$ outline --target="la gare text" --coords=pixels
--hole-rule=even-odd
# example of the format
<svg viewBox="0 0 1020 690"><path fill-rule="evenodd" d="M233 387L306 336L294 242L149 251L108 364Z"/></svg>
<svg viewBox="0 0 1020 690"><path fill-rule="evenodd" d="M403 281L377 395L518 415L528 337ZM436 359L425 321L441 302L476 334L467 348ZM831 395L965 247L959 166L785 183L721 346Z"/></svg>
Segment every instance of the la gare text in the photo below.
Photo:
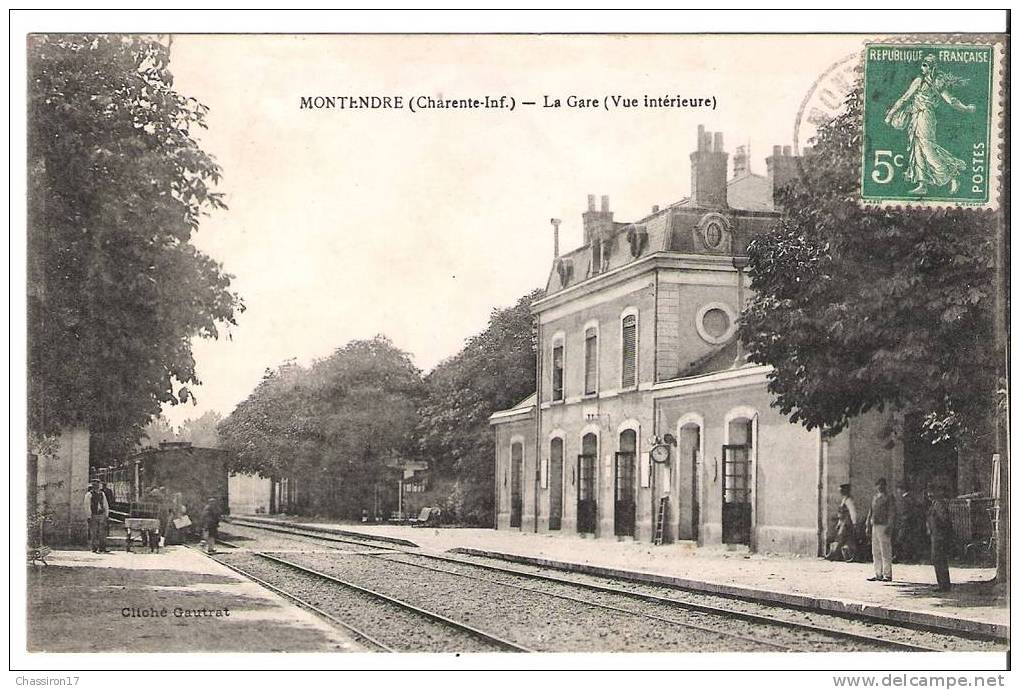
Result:
<svg viewBox="0 0 1020 690"><path fill-rule="evenodd" d="M544 95L534 100L522 100L509 95L489 95L477 97L453 98L438 96L418 95L410 97L398 96L299 96L299 110L408 110L412 112L431 110L467 110L488 109L513 111L519 107L530 108L583 110L604 110L650 108L688 108L715 109L717 100L713 95L655 94L628 95L618 94L609 94L598 96L567 95L563 96Z"/></svg>

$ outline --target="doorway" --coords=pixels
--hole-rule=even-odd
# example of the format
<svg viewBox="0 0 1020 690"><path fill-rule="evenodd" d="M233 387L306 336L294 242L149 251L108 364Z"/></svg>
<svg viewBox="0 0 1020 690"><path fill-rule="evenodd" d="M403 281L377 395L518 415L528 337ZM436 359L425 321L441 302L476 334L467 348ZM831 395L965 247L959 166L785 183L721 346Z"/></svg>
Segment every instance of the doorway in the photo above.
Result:
<svg viewBox="0 0 1020 690"><path fill-rule="evenodd" d="M510 528L521 528L522 503L522 484L523 444L516 442L511 445L511 469Z"/></svg>
<svg viewBox="0 0 1020 690"><path fill-rule="evenodd" d="M679 433L677 458L678 490L678 516L677 535L680 540L697 540L699 536L700 514L700 480L699 473L701 446L701 428L697 423L684 424Z"/></svg>
<svg viewBox="0 0 1020 690"><path fill-rule="evenodd" d="M595 481L596 462L598 450L597 437L592 432L582 437L582 452L578 457L577 529L578 533L595 533L597 506L595 495L596 488Z"/></svg>
<svg viewBox="0 0 1020 690"><path fill-rule="evenodd" d="M636 509L635 486L636 444L636 431L628 429L620 434L620 451L616 454L614 502L614 532L616 536L635 536L635 517Z"/></svg>
<svg viewBox="0 0 1020 690"><path fill-rule="evenodd" d="M723 446L722 542L728 544L750 544L751 519L750 444L729 444Z"/></svg>
<svg viewBox="0 0 1020 690"><path fill-rule="evenodd" d="M549 514L549 530L560 530L562 523L563 499L563 441L560 437L551 440L550 449L549 476L550 503Z"/></svg>

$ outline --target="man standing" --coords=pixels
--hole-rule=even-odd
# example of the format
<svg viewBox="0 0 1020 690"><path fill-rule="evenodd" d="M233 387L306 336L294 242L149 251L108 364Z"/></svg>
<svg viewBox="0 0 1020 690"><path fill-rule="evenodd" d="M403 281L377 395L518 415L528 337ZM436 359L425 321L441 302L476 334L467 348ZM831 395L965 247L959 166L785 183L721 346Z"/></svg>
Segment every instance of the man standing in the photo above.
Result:
<svg viewBox="0 0 1020 690"><path fill-rule="evenodd" d="M90 547L93 553L106 553L106 524L109 512L109 508L106 497L102 491L98 480L94 480L90 485L85 497L85 509L88 516L88 527Z"/></svg>
<svg viewBox="0 0 1020 690"><path fill-rule="evenodd" d="M210 497L202 512L201 516L203 531L203 536L206 543L206 551L211 554L216 553L215 547L218 534L218 528L220 517L220 510L217 497Z"/></svg>
<svg viewBox="0 0 1020 690"><path fill-rule="evenodd" d="M876 483L876 493L872 501L872 505L867 522L872 541L872 552L874 564L875 576L867 579L871 581L892 581L892 529L895 522L895 504L892 497L887 492L887 486L885 478L880 478Z"/></svg>
<svg viewBox="0 0 1020 690"><path fill-rule="evenodd" d="M931 559L935 571L937 582L935 591L946 592L951 590L951 583L948 562L948 554L951 547L953 536L953 529L946 498L946 488L937 484L932 491L932 502L927 514L927 529L930 537Z"/></svg>

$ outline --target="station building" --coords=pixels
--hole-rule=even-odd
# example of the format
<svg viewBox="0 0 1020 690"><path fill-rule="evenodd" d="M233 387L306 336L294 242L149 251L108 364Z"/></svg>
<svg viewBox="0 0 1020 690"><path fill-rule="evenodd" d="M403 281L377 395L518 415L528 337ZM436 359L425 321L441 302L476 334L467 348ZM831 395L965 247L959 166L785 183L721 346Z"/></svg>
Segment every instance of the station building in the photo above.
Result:
<svg viewBox="0 0 1020 690"><path fill-rule="evenodd" d="M700 545L739 544L751 550L810 555L823 554L839 501L839 485L851 481L859 506L866 506L879 476L893 483L903 477L903 445L889 441L888 419L876 413L860 417L835 437L791 423L772 406L767 386L769 367L748 363L736 337L739 312L750 295L746 265L746 245L778 220L775 192L797 175L797 160L788 147L775 147L767 160L767 175L752 174L746 149L734 154L732 178L722 136L699 127L696 148L690 155L692 187L689 196L631 223L615 220L608 198L590 196L583 217L583 246L558 256L558 221L554 221L557 248L544 296L532 305L538 330L537 392L514 407L491 415L496 439L496 529L560 533L602 539L633 539L646 542L665 541L689 540Z"/></svg>

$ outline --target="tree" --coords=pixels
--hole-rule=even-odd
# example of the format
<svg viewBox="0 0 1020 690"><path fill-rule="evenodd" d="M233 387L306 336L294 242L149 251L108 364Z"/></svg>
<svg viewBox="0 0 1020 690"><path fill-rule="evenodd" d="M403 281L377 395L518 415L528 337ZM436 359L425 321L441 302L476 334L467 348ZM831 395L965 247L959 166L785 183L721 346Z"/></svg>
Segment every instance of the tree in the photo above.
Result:
<svg viewBox="0 0 1020 690"><path fill-rule="evenodd" d="M146 447L158 447L160 443L178 440L176 431L167 419L161 413L151 419L149 423L143 428L142 438L138 441L138 449Z"/></svg>
<svg viewBox="0 0 1020 690"><path fill-rule="evenodd" d="M143 429L142 439L138 442L138 449L145 447L158 447L161 442L190 442L194 447L219 448L219 439L217 428L223 417L217 412L213 411L208 411L196 418L186 419L176 430L162 414L153 417Z"/></svg>
<svg viewBox="0 0 1020 690"><path fill-rule="evenodd" d="M434 481L449 480L453 485L452 507L462 522L492 525L494 473L494 442L488 419L493 412L511 407L535 391L536 375L536 332L529 305L544 294L537 290L521 298L513 307L492 311L486 330L470 339L458 354L439 364L425 379L427 395L421 408L416 436L420 452L429 462Z"/></svg>
<svg viewBox="0 0 1020 690"><path fill-rule="evenodd" d="M291 363L274 372L268 372L251 396L241 404L218 426L223 447L233 451L235 469L272 477L295 476L301 480L311 511L351 518L359 517L363 509L373 512L374 488L388 474L387 461L413 454L412 436L422 391L421 375L407 354L382 335L370 340L353 341L306 369Z"/></svg>
<svg viewBox="0 0 1020 690"><path fill-rule="evenodd" d="M207 107L174 91L167 46L152 38L117 35L34 35L28 41L28 363L29 429L38 433L52 433L69 426L84 425L92 432L98 455L127 452L141 435L142 426L166 403L186 402L191 397L187 386L200 383L190 347L193 336L217 338L223 324L232 324L243 306L221 266L189 243L204 213L225 207L220 194L211 188L220 178L220 169L193 139L194 128L203 128Z"/></svg>
<svg viewBox="0 0 1020 690"><path fill-rule="evenodd" d="M275 370L266 370L261 381L247 398L239 404L217 427L222 447L231 451L231 466L233 470L246 473L259 473L266 477L275 478L285 474L291 469L292 460L299 449L302 436L301 415L304 405L301 395L301 382L308 372L290 360Z"/></svg>
<svg viewBox="0 0 1020 690"><path fill-rule="evenodd" d="M780 410L808 428L822 427L837 433L855 416L873 409L919 414L929 441L989 445L996 389L993 330L994 300L994 218L984 213L955 209L925 210L863 209L857 203L861 135L859 90L848 98L845 111L820 130L813 152L804 158L802 180L786 189L781 200L786 213L772 231L752 242L747 252L754 296L744 311L740 333L753 361L773 366L768 385Z"/></svg>
<svg viewBox="0 0 1020 690"><path fill-rule="evenodd" d="M179 440L190 442L194 447L213 448L218 448L220 443L217 428L223 417L216 411L208 411L198 417L185 420L182 424L178 434Z"/></svg>

